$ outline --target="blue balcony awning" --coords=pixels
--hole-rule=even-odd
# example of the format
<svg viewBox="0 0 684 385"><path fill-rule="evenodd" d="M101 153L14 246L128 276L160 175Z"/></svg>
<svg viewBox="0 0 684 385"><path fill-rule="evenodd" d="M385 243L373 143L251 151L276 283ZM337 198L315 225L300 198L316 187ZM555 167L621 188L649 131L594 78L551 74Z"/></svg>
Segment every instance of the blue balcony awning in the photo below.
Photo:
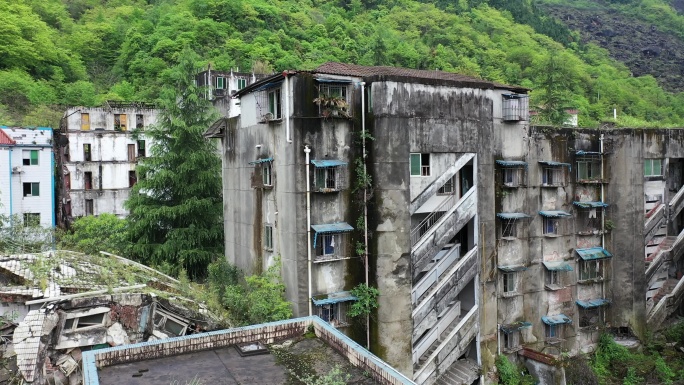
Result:
<svg viewBox="0 0 684 385"><path fill-rule="evenodd" d="M354 230L354 228L345 222L338 222L338 223L311 225L311 227L314 231L314 242L313 247L316 248L318 234L334 233L338 233L349 232Z"/></svg>
<svg viewBox="0 0 684 385"><path fill-rule="evenodd" d="M258 160L249 162L250 165L254 165L263 163L268 162L272 162L274 158L270 157L269 158L259 159Z"/></svg>
<svg viewBox="0 0 684 385"><path fill-rule="evenodd" d="M348 291L339 292L319 295L312 297L312 301L315 306L321 306L329 304L333 304L337 303L351 301L355 301L359 299L354 296Z"/></svg>
<svg viewBox="0 0 684 385"><path fill-rule="evenodd" d="M350 79L344 79L326 78L316 78L314 79L318 82L325 83L340 83L347 84L352 83L352 80Z"/></svg>
<svg viewBox="0 0 684 385"><path fill-rule="evenodd" d="M586 208L584 209L595 208L603 208L608 207L608 204L599 201L589 202L578 202L576 201L572 204L580 208Z"/></svg>
<svg viewBox="0 0 684 385"><path fill-rule="evenodd" d="M566 212L557 210L551 210L547 211L539 211L539 214L545 217L552 218L556 218L571 217L572 215Z"/></svg>
<svg viewBox="0 0 684 385"><path fill-rule="evenodd" d="M547 316L543 316L542 319L543 322L548 325L570 324L573 322L570 318L563 314L557 314L559 315Z"/></svg>
<svg viewBox="0 0 684 385"><path fill-rule="evenodd" d="M521 219L525 218L529 218L532 216L522 213L497 213L496 215L498 218L510 220Z"/></svg>
<svg viewBox="0 0 684 385"><path fill-rule="evenodd" d="M591 247L593 248L574 249L583 260L596 260L610 258L613 256L612 254L603 248L599 247Z"/></svg>
<svg viewBox="0 0 684 385"><path fill-rule="evenodd" d="M529 322L523 321L519 321L514 323L501 325L500 328L504 333L509 334L531 326L533 325Z"/></svg>
<svg viewBox="0 0 684 385"><path fill-rule="evenodd" d="M527 270L527 267L523 265L508 265L504 266L498 265L498 269L504 272L514 272Z"/></svg>
<svg viewBox="0 0 684 385"><path fill-rule="evenodd" d="M318 168L329 167L341 166L345 166L349 163L343 161L337 160L310 160L311 164Z"/></svg>
<svg viewBox="0 0 684 385"><path fill-rule="evenodd" d="M583 308L594 308L604 306L610 304L610 300L601 298L597 299L583 300L578 300L576 301L577 305Z"/></svg>
<svg viewBox="0 0 684 385"><path fill-rule="evenodd" d="M494 161L499 165L505 167L527 167L527 163L523 161L515 161L499 160Z"/></svg>
<svg viewBox="0 0 684 385"><path fill-rule="evenodd" d="M543 164L548 166L557 167L566 167L570 168L572 164L559 162L553 161L539 161L540 164Z"/></svg>
<svg viewBox="0 0 684 385"><path fill-rule="evenodd" d="M573 271L573 269L567 262L563 261L544 261L543 263L547 270L552 271Z"/></svg>
<svg viewBox="0 0 684 385"><path fill-rule="evenodd" d="M576 152L576 155L581 155L579 156L586 155L600 155L601 153L602 152L590 151L586 151L580 150Z"/></svg>

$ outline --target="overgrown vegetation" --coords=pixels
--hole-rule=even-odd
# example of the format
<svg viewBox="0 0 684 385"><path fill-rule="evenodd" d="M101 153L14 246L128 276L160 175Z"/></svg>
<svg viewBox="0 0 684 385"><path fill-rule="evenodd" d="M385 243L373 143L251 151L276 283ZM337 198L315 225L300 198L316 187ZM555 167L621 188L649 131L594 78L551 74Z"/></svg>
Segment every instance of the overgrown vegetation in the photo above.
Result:
<svg viewBox="0 0 684 385"><path fill-rule="evenodd" d="M59 247L63 249L78 251L88 254L98 254L100 250L121 256L128 256L128 252L130 248L130 243L127 230L128 224L126 220L119 218L113 214L105 213L98 216L87 216L75 219L69 231L63 230L58 231L58 237Z"/></svg>
<svg viewBox="0 0 684 385"><path fill-rule="evenodd" d="M343 372L340 366L336 365L327 373L323 375L318 376L310 374L308 375L304 375L298 379L306 385L346 385L352 376L345 372Z"/></svg>
<svg viewBox="0 0 684 385"><path fill-rule="evenodd" d="M499 355L496 359L495 363L498 373L499 379L498 383L504 385L531 385L535 384L533 377L527 373L526 369L517 366L513 363L504 355Z"/></svg>
<svg viewBox="0 0 684 385"><path fill-rule="evenodd" d="M349 292L358 299L352 302L347 313L350 317L365 317L371 314L372 311L378 307L378 301L379 291L377 288L369 286L363 283L356 286Z"/></svg>

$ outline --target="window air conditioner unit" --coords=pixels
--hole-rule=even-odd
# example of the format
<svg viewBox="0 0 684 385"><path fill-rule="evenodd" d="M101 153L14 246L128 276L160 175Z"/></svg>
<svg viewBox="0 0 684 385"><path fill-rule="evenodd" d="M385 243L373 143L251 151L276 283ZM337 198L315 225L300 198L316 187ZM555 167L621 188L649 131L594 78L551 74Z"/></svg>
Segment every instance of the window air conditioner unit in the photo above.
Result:
<svg viewBox="0 0 684 385"><path fill-rule="evenodd" d="M12 173L15 174L22 173L23 171L21 166L16 166L12 168Z"/></svg>

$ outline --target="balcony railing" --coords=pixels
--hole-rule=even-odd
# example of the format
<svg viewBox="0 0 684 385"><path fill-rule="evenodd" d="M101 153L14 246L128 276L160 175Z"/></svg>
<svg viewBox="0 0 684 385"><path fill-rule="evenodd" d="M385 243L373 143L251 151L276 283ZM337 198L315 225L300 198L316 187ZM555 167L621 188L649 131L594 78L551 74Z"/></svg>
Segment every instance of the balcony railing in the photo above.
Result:
<svg viewBox="0 0 684 385"><path fill-rule="evenodd" d="M684 186L682 186L674 197L670 201L668 205L669 207L669 214L670 218L676 217L681 211L684 207Z"/></svg>
<svg viewBox="0 0 684 385"><path fill-rule="evenodd" d="M416 363L430 348L451 325L456 320L461 316L461 309L460 302L455 302L447 312L429 331L427 335L423 336L423 338L419 340L413 348L413 362Z"/></svg>
<svg viewBox="0 0 684 385"><path fill-rule="evenodd" d="M454 262L455 263L460 258L460 244L456 244L450 248L442 258L438 261L431 268L425 276L421 278L419 282L413 287L412 294L412 301L415 305L419 298L438 281L442 274L448 270Z"/></svg>

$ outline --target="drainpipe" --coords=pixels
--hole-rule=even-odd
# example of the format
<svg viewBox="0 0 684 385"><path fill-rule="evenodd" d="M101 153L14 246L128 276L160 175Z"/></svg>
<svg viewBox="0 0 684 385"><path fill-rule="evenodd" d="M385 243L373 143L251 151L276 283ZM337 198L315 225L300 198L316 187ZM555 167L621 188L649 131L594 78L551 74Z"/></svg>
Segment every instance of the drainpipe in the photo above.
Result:
<svg viewBox="0 0 684 385"><path fill-rule="evenodd" d="M9 148L9 177L10 175L9 182L9 214L10 226L14 225L13 224L13 195L12 191L13 183L12 156L13 150L11 146Z"/></svg>
<svg viewBox="0 0 684 385"><path fill-rule="evenodd" d="M286 135L286 139L287 143L292 143L291 135L290 130L290 101L289 82L288 75L287 71L283 71L284 81L285 105L285 117ZM308 176L308 168L307 170L307 178ZM308 159L307 161L307 168L308 166ZM307 184L307 190L309 187Z"/></svg>
<svg viewBox="0 0 684 385"><path fill-rule="evenodd" d="M600 196L601 202L604 202L604 186L603 182L604 178L604 134L601 134L599 138L599 148L601 163L601 177ZM605 217L606 211L603 207L602 220L601 247L605 249ZM606 293L605 284L605 277L601 285L602 294L602 298L606 298L605 293ZM605 274L605 265L604 267L604 276Z"/></svg>
<svg viewBox="0 0 684 385"><path fill-rule="evenodd" d="M305 154L306 174L306 204L307 226L307 250L308 272L308 302L309 316L313 316L312 305L312 262L311 239L311 217L310 194L310 154L311 150L307 144L304 149Z"/></svg>
<svg viewBox="0 0 684 385"><path fill-rule="evenodd" d="M368 288L369 285L369 269L368 246L368 223L367 200L367 186L364 186L364 253L365 275L365 283ZM362 131L362 154L364 175L367 173L366 162L366 156L367 158L366 150L365 127L365 82L361 82L361 109ZM367 344L366 348L370 351L370 333L369 314L366 315L366 330Z"/></svg>

